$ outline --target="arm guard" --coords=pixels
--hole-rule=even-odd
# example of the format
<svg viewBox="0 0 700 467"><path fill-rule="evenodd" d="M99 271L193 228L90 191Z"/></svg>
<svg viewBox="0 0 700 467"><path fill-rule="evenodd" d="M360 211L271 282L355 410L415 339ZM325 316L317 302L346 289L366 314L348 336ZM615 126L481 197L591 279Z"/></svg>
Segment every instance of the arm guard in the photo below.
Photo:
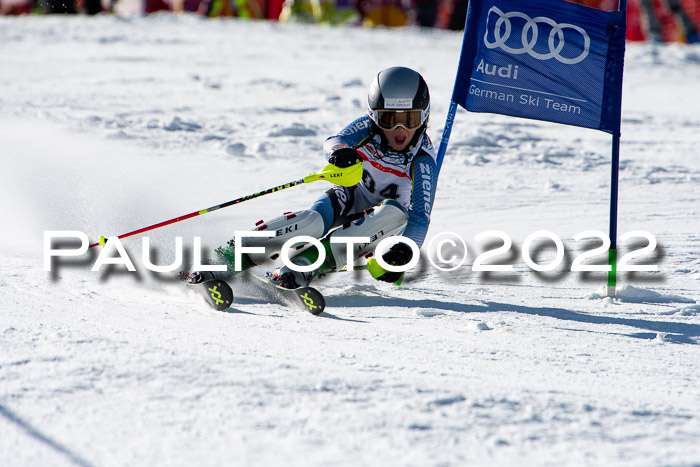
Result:
<svg viewBox="0 0 700 467"><path fill-rule="evenodd" d="M420 249L427 234L430 221L430 216L434 199L438 173L436 164L433 158L428 155L423 153L414 160L412 166L412 181L413 185L411 195L411 200L409 208L408 223L402 235L409 238L415 242Z"/></svg>
<svg viewBox="0 0 700 467"><path fill-rule="evenodd" d="M336 135L328 138L324 143L323 148L326 158L335 149L339 147L349 147L354 149L362 145L362 144L370 135L370 122L369 117L364 116L357 119L348 125Z"/></svg>

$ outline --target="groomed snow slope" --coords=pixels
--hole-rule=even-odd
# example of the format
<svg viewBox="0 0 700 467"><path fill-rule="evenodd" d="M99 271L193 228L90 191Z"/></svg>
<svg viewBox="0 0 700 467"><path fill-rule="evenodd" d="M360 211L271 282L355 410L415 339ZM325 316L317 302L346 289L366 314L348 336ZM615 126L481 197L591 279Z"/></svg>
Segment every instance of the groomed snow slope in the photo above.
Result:
<svg viewBox="0 0 700 467"><path fill-rule="evenodd" d="M52 274L43 270L43 234L51 230L80 230L96 241L100 235L116 235L296 179L323 167L322 141L364 112L366 89L375 72L398 63L421 71L433 95L430 136L438 142L451 93L462 35L434 30L367 30L156 15L147 18L83 17L0 18L0 220L0 465L172 465L697 465L700 461L700 169L700 47L629 45L624 73L619 234L642 229L654 235L659 246L642 261L659 265L659 273L621 273L618 299L601 298L604 274L565 271L576 255L597 245L572 240L579 231L608 229L610 137L600 132L486 114L458 113L440 181L428 239L451 230L467 240L470 259L454 273L439 272L427 262L412 272L401 287L376 282L361 273L336 273L315 283L327 296L328 312L319 318L261 301L244 281L233 283L241 299L224 314L203 308L165 275L152 274L142 267L140 237L123 241L140 272L89 271L95 256L62 261ZM162 264L174 257L174 237L183 236L189 254L195 235L210 249L261 219L308 207L328 186L317 181L151 232L150 241ZM522 259L520 248L527 235L545 228L563 239L567 253L563 265L550 273L535 273ZM473 258L488 247L474 237L495 228L509 234L515 246L502 260L514 265L513 273L474 273ZM554 257L552 248L542 247L537 257L542 264ZM621 254L646 244L639 239L621 246Z"/></svg>

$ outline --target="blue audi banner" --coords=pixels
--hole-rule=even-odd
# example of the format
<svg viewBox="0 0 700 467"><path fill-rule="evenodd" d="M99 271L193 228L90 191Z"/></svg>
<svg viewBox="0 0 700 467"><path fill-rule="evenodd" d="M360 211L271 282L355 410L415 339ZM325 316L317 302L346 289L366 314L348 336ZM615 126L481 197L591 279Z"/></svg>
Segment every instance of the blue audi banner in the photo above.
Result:
<svg viewBox="0 0 700 467"><path fill-rule="evenodd" d="M495 113L597 129L616 135L620 133L622 79L625 44L625 11L607 12L560 0L470 0L462 51L452 100L469 111Z"/></svg>

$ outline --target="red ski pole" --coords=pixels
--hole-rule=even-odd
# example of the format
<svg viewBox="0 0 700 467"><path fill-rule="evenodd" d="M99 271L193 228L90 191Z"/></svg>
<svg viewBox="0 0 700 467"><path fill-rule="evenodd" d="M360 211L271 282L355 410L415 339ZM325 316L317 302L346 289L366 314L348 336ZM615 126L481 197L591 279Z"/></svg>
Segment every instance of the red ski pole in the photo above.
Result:
<svg viewBox="0 0 700 467"><path fill-rule="evenodd" d="M301 179L271 188L217 205L145 227L117 236L120 239L136 235L188 219L211 212L265 195L296 186L305 183L309 183L320 180L325 180L341 186L352 186L358 183L362 177L362 162L346 168L339 168L331 164L329 164L320 171L309 175ZM89 248L105 244L106 240L105 236L101 236L100 241L90 244Z"/></svg>

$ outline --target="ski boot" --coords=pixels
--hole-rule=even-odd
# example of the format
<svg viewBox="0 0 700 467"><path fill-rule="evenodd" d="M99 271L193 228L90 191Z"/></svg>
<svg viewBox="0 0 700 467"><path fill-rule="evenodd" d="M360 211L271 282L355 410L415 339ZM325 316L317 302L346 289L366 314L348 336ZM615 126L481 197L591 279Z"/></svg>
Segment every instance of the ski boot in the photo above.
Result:
<svg viewBox="0 0 700 467"><path fill-rule="evenodd" d="M289 289L295 289L308 286L313 278L319 275L317 271L303 272L294 270L286 266L282 266L271 272L267 272L265 276L272 284ZM313 262L304 256L298 256L291 259L294 264L301 266L308 266Z"/></svg>
<svg viewBox="0 0 700 467"><path fill-rule="evenodd" d="M243 253L241 256L241 270L236 272L235 267L234 240L230 240L225 247L221 246L215 249L216 258L213 260L205 260L201 263L208 265L227 265L227 271L195 271L191 272L181 271L177 274L179 279L191 284L195 284L211 280L220 280L224 281L245 270L255 266L255 265L247 254Z"/></svg>

